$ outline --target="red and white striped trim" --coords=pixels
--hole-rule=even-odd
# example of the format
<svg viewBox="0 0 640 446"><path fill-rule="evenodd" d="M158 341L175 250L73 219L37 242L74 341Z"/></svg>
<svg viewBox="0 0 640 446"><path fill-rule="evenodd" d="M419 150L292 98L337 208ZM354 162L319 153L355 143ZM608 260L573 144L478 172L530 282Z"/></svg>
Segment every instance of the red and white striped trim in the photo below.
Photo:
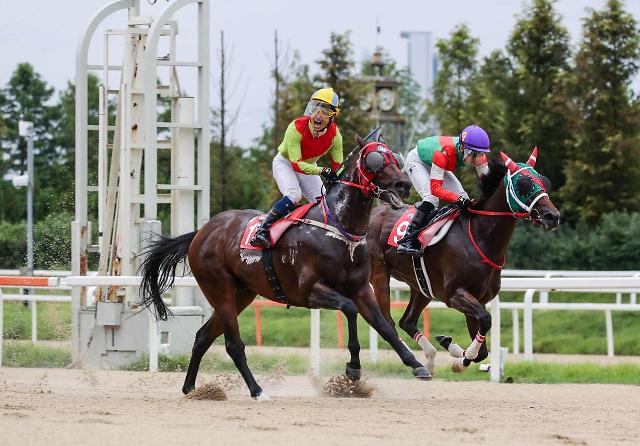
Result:
<svg viewBox="0 0 640 446"><path fill-rule="evenodd" d="M475 339L477 342L482 343L485 341L486 337L481 335L478 333L477 332Z"/></svg>

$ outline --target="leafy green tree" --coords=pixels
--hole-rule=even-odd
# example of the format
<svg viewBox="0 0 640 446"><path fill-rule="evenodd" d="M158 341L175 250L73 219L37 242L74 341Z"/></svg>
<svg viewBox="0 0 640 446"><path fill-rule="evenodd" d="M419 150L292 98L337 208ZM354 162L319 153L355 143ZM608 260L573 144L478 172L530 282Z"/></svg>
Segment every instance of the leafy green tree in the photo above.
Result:
<svg viewBox="0 0 640 446"><path fill-rule="evenodd" d="M477 72L477 56L479 40L471 36L469 29L466 25L460 24L452 31L449 39L440 39L436 44L440 59L440 67L434 83L432 100L428 105L428 112L439 124L441 134L456 135L469 123L475 123L476 119L472 116L468 107L468 102L471 96L473 80Z"/></svg>
<svg viewBox="0 0 640 446"><path fill-rule="evenodd" d="M640 36L637 23L631 14L624 10L622 2L618 0L609 0L601 11L590 9L590 15L583 20L583 36L575 60L575 72L571 80L571 91L573 95L575 147L566 168L567 181L561 192L566 203L565 210L580 217L584 221L593 223L599 219L601 214L619 209L640 210L640 116L640 108L634 97L631 85L638 72L640 56Z"/></svg>
<svg viewBox="0 0 640 446"><path fill-rule="evenodd" d="M329 47L322 51L322 57L317 60L321 72L313 79L318 87L332 87L340 97L343 112L338 117L338 125L343 137L345 156L353 149L356 134L365 135L373 125L367 113L360 110L359 105L361 99L367 93L368 83L362 80L356 73L352 44L350 40L350 31L342 34L331 33Z"/></svg>
<svg viewBox="0 0 640 446"><path fill-rule="evenodd" d="M562 167L570 153L567 144L571 137L568 126L565 81L570 70L569 63L570 52L568 31L562 26L560 18L554 7L555 0L533 0L531 5L527 7L517 23L507 46L512 79L506 84L511 87L505 98L507 106L506 119L507 141L511 155L517 159L524 159L530 152L532 147L536 145L540 147L539 167L541 172L550 178L554 187L560 187L564 182Z"/></svg>
<svg viewBox="0 0 640 446"><path fill-rule="evenodd" d="M29 63L20 63L12 74L0 100L0 111L4 117L6 130L0 143L2 151L2 158L9 161L4 167L3 175L9 170L20 172L26 171L27 153L27 144L25 138L19 137L18 130L18 121L24 120L33 122L35 135L34 142L34 158L35 168L48 166L59 161L59 150L52 142L52 132L58 120L58 111L56 105L48 105L54 94L54 88L49 86Z"/></svg>

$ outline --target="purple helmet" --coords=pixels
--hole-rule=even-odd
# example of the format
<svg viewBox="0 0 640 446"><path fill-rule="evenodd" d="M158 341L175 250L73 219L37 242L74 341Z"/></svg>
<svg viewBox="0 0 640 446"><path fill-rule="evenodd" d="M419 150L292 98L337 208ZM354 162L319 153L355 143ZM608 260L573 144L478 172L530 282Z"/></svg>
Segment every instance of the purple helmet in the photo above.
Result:
<svg viewBox="0 0 640 446"><path fill-rule="evenodd" d="M480 127L476 125L469 125L460 134L459 140L462 147L468 149L480 152L490 152L490 142L488 134Z"/></svg>

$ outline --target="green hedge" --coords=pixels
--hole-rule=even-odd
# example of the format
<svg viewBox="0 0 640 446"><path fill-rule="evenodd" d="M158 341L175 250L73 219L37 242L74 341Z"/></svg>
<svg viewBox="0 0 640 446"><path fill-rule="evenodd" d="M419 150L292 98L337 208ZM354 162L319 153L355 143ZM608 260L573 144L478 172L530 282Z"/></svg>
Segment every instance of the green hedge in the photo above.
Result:
<svg viewBox="0 0 640 446"><path fill-rule="evenodd" d="M640 213L629 213L617 212L603 215L599 224L594 226L580 225L576 227L564 226L550 233L546 233L540 228L527 223L519 223L509 247L507 267L521 269L614 270L640 270Z"/></svg>

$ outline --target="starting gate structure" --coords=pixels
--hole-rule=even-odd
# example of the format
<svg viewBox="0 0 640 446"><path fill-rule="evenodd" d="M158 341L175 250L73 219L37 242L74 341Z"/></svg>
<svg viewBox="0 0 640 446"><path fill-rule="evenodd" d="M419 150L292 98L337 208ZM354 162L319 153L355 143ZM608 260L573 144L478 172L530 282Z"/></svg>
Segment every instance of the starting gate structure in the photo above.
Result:
<svg viewBox="0 0 640 446"><path fill-rule="evenodd" d="M76 54L75 129L75 219L72 224L72 275L87 275L89 252L99 253L98 275L107 276L128 276L136 274L145 242L161 231L158 208L169 210L172 235L191 232L209 219L209 0L173 0L167 4L143 5L152 15L142 15L140 0L118 0L105 5L90 21L80 39ZM136 311L137 290L131 287L105 287L96 289L95 306L87 304L87 287L74 287L72 292L73 342L74 362L78 365L113 367L138 358L146 352L149 338L158 335L176 349L184 349L188 342L178 342L179 333L171 339L171 328L184 322L197 328L202 323L202 310L195 305L193 289L179 289L173 297L177 316L158 332L158 327L146 314L130 318ZM181 26L175 15L189 13L190 8L196 16L195 60L181 60L177 53L177 38L181 29L190 30L194 27ZM90 123L89 96L89 73L95 73L99 79L97 123ZM104 29L101 52L92 41L107 18L113 20L114 13L121 17L126 11L126 22L118 29ZM195 69L196 86L194 95L190 98L181 87L178 73ZM89 215L89 203L94 203L97 198L97 215ZM91 221L97 222L97 237L92 237ZM161 159L171 159L166 165L158 165L159 153ZM95 184L89 184L89 172L97 173L91 177ZM116 39L121 39L122 45L113 44ZM89 61L101 56L99 63ZM196 331L184 329L190 336ZM119 83L112 82L119 75Z"/></svg>

